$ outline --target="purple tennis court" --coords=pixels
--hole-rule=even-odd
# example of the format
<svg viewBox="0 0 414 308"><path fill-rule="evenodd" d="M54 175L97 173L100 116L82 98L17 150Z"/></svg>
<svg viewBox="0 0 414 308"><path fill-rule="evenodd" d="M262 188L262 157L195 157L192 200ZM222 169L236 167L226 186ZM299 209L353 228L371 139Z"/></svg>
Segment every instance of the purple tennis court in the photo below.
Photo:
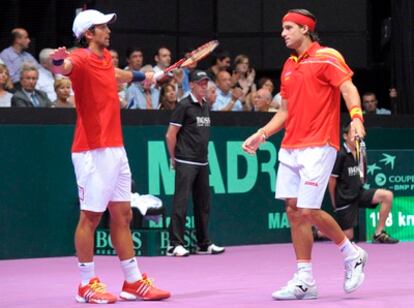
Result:
<svg viewBox="0 0 414 308"><path fill-rule="evenodd" d="M212 256L191 256L187 258L157 257L138 257L140 269L156 279L156 285L171 291L174 296L163 302L119 302L115 304L124 307L281 307L302 307L306 306L329 307L400 307L408 307L414 304L413 282L414 278L414 269L412 262L414 251L414 243L402 243L395 245L360 244L369 254L365 282L361 288L352 294L345 294L342 289L343 277L343 268L342 257L333 243L317 243L314 248L313 259L314 274L318 285L319 299L310 301L299 301L279 302L272 300L271 293L277 288L285 284L292 276L295 269L293 249L291 244L281 244L229 247L224 255ZM79 307L86 304L76 304L74 297L79 279L75 257L70 257L11 260L0 261L1 280L0 285L1 292L0 307ZM116 257L99 256L95 258L97 272L111 292L118 293L121 287L123 276Z"/></svg>

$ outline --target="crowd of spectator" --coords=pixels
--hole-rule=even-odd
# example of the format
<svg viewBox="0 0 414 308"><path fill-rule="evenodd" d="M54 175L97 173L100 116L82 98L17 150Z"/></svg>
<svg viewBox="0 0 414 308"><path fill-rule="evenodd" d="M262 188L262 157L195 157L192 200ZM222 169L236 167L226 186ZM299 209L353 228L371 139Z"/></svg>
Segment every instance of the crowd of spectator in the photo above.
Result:
<svg viewBox="0 0 414 308"><path fill-rule="evenodd" d="M52 48L43 48L38 55L39 62L27 51L30 44L30 38L28 32L22 28L16 28L11 31L11 45L0 52L0 107L39 107L72 108L76 107L76 102L70 81L67 77L53 73L50 55ZM269 77L256 78L256 71L251 65L251 61L247 55L239 54L232 61L230 53L225 50L217 50L212 56L212 64L206 71L210 79L206 98L212 111L240 111L277 112L281 101L280 94L275 91L274 81ZM190 92L189 75L198 66L196 64L191 67L180 69L168 74L154 85L142 83L118 84L120 107L124 109L148 109L171 110L175 108L176 104ZM162 46L155 52L151 61L155 65L145 64L144 59L144 54L141 48L135 46L127 48L125 58L127 66L122 69L145 72L159 72L171 65L173 61L172 54L168 47ZM366 113L391 114L389 110L378 108L375 93L369 92L362 95L363 105ZM110 50L115 68L119 67L120 55L116 50Z"/></svg>

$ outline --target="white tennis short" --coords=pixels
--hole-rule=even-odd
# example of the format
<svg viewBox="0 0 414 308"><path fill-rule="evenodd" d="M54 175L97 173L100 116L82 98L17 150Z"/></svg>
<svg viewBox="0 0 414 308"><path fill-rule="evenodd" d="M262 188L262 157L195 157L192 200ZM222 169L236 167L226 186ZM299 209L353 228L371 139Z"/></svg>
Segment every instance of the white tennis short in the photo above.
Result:
<svg viewBox="0 0 414 308"><path fill-rule="evenodd" d="M331 173L336 159L337 150L329 145L320 147L311 147L300 149L280 149L279 154L279 164L276 183L276 199L297 198L297 207L301 208L320 209Z"/></svg>
<svg viewBox="0 0 414 308"><path fill-rule="evenodd" d="M131 173L128 161L124 147L115 147L111 148L104 148L76 153L72 153L72 161L74 166L78 189L80 204L81 209L96 212L104 212L110 201L119 202L129 202L131 194Z"/></svg>

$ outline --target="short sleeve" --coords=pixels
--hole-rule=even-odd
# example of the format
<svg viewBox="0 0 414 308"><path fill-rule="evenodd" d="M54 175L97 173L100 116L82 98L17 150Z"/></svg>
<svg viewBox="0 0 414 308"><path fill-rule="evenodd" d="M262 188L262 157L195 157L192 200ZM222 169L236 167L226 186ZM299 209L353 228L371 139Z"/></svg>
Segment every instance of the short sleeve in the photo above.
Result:
<svg viewBox="0 0 414 308"><path fill-rule="evenodd" d="M170 121L170 125L179 126L181 127L184 123L184 121L186 110L186 104L183 102L179 102L173 112Z"/></svg>
<svg viewBox="0 0 414 308"><path fill-rule="evenodd" d="M321 48L316 52L316 56L326 63L326 65L323 70L323 78L329 83L335 87L339 87L343 82L352 78L353 72L346 63L344 58L339 52L334 49L330 48Z"/></svg>
<svg viewBox="0 0 414 308"><path fill-rule="evenodd" d="M70 54L69 59L72 63L72 66L73 64L72 70L69 75L74 77L82 73L82 69L84 68L84 64L86 60L87 55L84 51L80 49L81 50L76 50Z"/></svg>

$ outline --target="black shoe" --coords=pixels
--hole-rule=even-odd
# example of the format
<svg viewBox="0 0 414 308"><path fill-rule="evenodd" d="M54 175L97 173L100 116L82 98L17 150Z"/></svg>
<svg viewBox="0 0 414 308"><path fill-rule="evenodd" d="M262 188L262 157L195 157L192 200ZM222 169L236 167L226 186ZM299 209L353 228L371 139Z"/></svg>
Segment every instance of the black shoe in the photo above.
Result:
<svg viewBox="0 0 414 308"><path fill-rule="evenodd" d="M399 242L399 240L394 238L389 235L383 230L379 235L376 235L374 234L372 242L374 243L387 244L395 244Z"/></svg>

